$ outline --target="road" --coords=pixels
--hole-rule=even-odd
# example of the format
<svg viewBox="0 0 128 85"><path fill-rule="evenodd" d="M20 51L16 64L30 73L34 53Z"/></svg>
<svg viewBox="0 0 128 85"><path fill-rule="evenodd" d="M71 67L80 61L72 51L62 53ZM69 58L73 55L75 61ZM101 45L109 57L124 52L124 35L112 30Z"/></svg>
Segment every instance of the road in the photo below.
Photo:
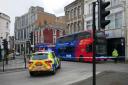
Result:
<svg viewBox="0 0 128 85"><path fill-rule="evenodd" d="M62 68L58 70L56 74L54 75L43 75L34 77L30 77L30 76L27 70L15 72L6 73L0 74L0 85L67 85L69 84L83 79L92 76L92 65L91 63L87 63L73 62L62 61ZM114 71L127 72L128 70L128 65L123 63L116 63L118 64L112 63L101 63L97 64L97 73L104 71L110 71L108 70Z"/></svg>

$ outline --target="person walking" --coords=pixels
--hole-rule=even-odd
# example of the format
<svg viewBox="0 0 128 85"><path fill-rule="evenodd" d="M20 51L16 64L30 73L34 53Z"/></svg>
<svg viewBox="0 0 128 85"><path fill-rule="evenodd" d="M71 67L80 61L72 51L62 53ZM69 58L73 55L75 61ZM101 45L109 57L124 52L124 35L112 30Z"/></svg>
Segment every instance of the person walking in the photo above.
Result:
<svg viewBox="0 0 128 85"><path fill-rule="evenodd" d="M117 50L115 48L112 53L112 55L114 58L115 63L117 63L118 59L119 56L117 55L119 55Z"/></svg>

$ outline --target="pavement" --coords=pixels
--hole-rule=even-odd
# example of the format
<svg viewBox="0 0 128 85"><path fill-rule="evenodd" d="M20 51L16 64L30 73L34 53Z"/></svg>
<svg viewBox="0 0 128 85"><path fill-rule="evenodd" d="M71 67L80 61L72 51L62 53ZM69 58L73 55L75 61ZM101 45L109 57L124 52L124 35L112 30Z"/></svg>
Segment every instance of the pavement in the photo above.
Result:
<svg viewBox="0 0 128 85"><path fill-rule="evenodd" d="M103 71L105 72L100 72L102 73L97 74L96 79L96 85L128 85L128 73L124 72L110 71ZM91 78L84 79L80 81L75 82L69 85L93 85L92 82L92 77L89 77Z"/></svg>
<svg viewBox="0 0 128 85"><path fill-rule="evenodd" d="M7 65L5 60L4 63L4 71L9 72L7 71L12 71L20 69L24 69L25 68L24 57L22 56L15 56L15 59L12 58L12 55L9 56L8 64ZM0 64L0 73L3 73L3 61L1 61Z"/></svg>
<svg viewBox="0 0 128 85"><path fill-rule="evenodd" d="M96 85L128 85L128 74L127 70L126 72L110 71L105 71L97 73L96 80ZM27 70L23 68L25 68L24 57L22 56L16 56L15 60L14 58L13 60L11 57L9 61L7 66L5 63L5 72L3 72L3 66L1 61L0 64L0 74L3 73L9 72L12 71L14 72L17 71ZM90 73L86 73L85 77L81 71L80 73L82 74L78 74L82 77L79 79L77 77L77 81L69 82L65 85L92 85L92 75ZM76 79L72 76L79 75L74 72L71 73L74 73L74 75L72 75L70 79L73 80L74 80ZM66 80L66 78L63 79ZM62 82L61 80L60 82ZM55 85L57 85L56 83Z"/></svg>

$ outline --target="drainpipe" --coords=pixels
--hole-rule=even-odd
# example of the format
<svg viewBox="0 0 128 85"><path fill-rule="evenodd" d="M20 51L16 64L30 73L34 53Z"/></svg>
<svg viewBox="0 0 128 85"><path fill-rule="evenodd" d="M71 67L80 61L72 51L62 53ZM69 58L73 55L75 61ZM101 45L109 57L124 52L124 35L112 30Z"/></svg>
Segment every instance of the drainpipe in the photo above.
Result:
<svg viewBox="0 0 128 85"><path fill-rule="evenodd" d="M128 35L127 22L127 1L125 0L122 1L123 5L122 3L123 7L124 15L124 20L123 18L124 21L123 26L124 30L125 44L125 61L128 61L128 51L127 53L128 49Z"/></svg>

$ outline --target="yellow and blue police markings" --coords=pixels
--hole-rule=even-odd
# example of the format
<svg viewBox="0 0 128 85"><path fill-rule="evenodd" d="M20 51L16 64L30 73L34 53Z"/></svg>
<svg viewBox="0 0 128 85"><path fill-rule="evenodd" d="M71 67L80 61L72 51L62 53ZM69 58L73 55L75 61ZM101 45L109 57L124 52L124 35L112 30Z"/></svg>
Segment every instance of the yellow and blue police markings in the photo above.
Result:
<svg viewBox="0 0 128 85"><path fill-rule="evenodd" d="M32 75L36 73L37 72L43 72L45 71L52 72L54 75L56 71L56 69L61 67L61 65L60 67L61 63L59 58L55 56L54 52L50 51L45 51L47 52L41 51L43 52L37 52L32 54L32 56L29 61L28 68L28 69L30 73L30 75ZM34 58L34 55L39 54L43 53L41 54L47 54L48 55L46 59L41 59L43 60L40 59L34 60L33 56Z"/></svg>

